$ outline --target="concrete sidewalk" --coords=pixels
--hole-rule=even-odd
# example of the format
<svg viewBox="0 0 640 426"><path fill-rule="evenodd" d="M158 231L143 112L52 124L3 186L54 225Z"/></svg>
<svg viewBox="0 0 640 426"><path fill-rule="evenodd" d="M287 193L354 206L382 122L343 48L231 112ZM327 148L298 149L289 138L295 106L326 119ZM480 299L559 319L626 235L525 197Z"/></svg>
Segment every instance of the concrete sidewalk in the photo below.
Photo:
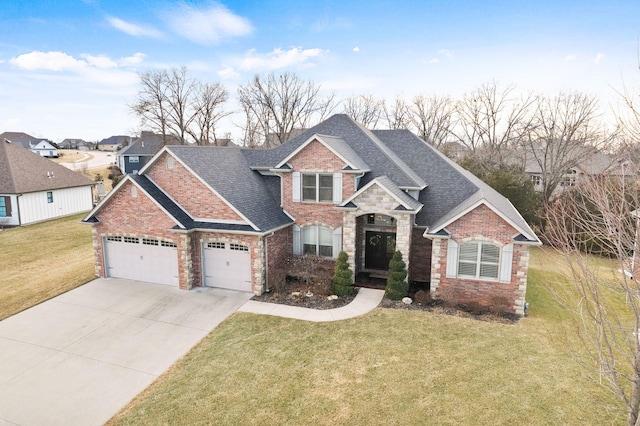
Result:
<svg viewBox="0 0 640 426"><path fill-rule="evenodd" d="M356 296L352 302L345 306L335 309L321 310L255 301L251 300L247 301L238 311L259 314L269 315L315 322L324 322L342 320L359 316L364 314L374 309L381 301L384 295L384 291L380 290L364 288L360 288Z"/></svg>

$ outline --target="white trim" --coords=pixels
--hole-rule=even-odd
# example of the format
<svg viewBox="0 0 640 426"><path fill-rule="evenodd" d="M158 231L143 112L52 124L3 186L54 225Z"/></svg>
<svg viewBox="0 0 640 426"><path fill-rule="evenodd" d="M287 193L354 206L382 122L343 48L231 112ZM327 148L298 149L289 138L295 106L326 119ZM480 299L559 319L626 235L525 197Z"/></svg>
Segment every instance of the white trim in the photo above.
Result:
<svg viewBox="0 0 640 426"><path fill-rule="evenodd" d="M208 223L232 224L239 225L250 225L244 221L236 220L213 219L210 218L193 218L194 221Z"/></svg>
<svg viewBox="0 0 640 426"><path fill-rule="evenodd" d="M512 264L513 256L513 251L514 247L513 243L509 243L511 244L504 245L501 250L500 263L499 281L502 283L510 283L511 281Z"/></svg>
<svg viewBox="0 0 640 426"><path fill-rule="evenodd" d="M456 278L457 276L458 251L458 246L457 242L452 239L448 240L447 252L446 275L447 278Z"/></svg>
<svg viewBox="0 0 640 426"><path fill-rule="evenodd" d="M338 255L341 250L342 252L342 227L339 227L333 230L333 258L337 258Z"/></svg>
<svg viewBox="0 0 640 426"><path fill-rule="evenodd" d="M352 201L360 195L367 191L372 185L376 184L391 196L399 203L408 210L402 211L397 211L391 210L397 213L403 212L412 213L418 213L422 209L423 205L421 204L420 209L414 210L403 201L400 199L391 191L385 186L379 182L377 178L368 183L363 187L345 200L343 200L341 204L347 204Z"/></svg>
<svg viewBox="0 0 640 426"><path fill-rule="evenodd" d="M301 173L299 172L293 172L292 177L292 201L295 202L300 202L301 200Z"/></svg>
<svg viewBox="0 0 640 426"><path fill-rule="evenodd" d="M342 201L342 174L340 173L334 173L333 176L333 203L336 204L340 204Z"/></svg>
<svg viewBox="0 0 640 426"><path fill-rule="evenodd" d="M299 226L294 224L293 227L293 254L296 255L301 255L302 253L302 247L301 230Z"/></svg>
<svg viewBox="0 0 640 426"><path fill-rule="evenodd" d="M503 214L496 208L485 199L483 198L476 202L466 209L459 213L449 220L433 230L429 230L425 231L425 235L428 232L436 233L441 230L448 225L454 222L467 214L481 205L485 205L497 215L510 225L512 227L528 238L532 240L538 240L535 235L525 230L518 226Z"/></svg>
<svg viewBox="0 0 640 426"><path fill-rule="evenodd" d="M359 171L360 169L350 162L339 153L330 146L322 139L322 135L315 133L303 143L295 150L288 156L275 166L277 168L281 168L288 161L300 152L313 141L316 140L322 144L326 148L340 159L346 164L353 169ZM343 138L332 136L326 135L336 139L341 139Z"/></svg>

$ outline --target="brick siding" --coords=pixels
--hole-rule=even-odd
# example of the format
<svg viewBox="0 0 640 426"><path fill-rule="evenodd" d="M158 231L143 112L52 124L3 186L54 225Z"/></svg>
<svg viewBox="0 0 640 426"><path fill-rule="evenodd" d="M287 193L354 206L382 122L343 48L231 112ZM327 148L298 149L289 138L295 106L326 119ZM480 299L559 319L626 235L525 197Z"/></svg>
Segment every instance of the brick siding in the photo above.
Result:
<svg viewBox="0 0 640 426"><path fill-rule="evenodd" d="M512 261L511 278L510 283L504 283L493 281L462 278L450 278L446 276L446 264L448 243L446 239L438 239L433 240L432 255L431 288L440 297L455 298L462 303L472 302L487 307L497 304L500 297L506 299L511 307L511 312L522 315L524 311L524 300L526 292L527 273L529 257L529 249L527 245L515 244ZM459 243L471 240L488 241L501 246L511 243L513 236L518 232L486 206L481 205L447 227L452 239Z"/></svg>
<svg viewBox="0 0 640 426"><path fill-rule="evenodd" d="M225 202L214 193L180 163L176 160L172 169L167 169L167 158L171 155L165 152L145 173L149 178L183 208L194 218L211 218L229 220L243 220L240 216Z"/></svg>
<svg viewBox="0 0 640 426"><path fill-rule="evenodd" d="M432 240L423 237L424 229L418 228L413 228L412 234L410 257L410 267L408 279L411 281L430 282L431 276Z"/></svg>

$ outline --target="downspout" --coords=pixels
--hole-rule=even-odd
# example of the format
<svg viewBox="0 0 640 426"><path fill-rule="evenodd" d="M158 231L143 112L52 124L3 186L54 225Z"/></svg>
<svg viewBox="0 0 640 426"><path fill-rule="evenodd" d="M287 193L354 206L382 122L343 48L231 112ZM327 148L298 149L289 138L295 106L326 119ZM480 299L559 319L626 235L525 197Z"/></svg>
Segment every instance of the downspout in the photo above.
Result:
<svg viewBox="0 0 640 426"><path fill-rule="evenodd" d="M21 224L20 207L19 198L23 195L21 192L20 194L16 194L16 208L18 215L18 226L19 226L23 225Z"/></svg>
<svg viewBox="0 0 640 426"><path fill-rule="evenodd" d="M269 265L268 246L268 242L267 238L273 236L275 232L271 232L271 233L267 235L266 234L264 238L265 244L265 279L266 287L265 292L268 293L270 292L269 285Z"/></svg>

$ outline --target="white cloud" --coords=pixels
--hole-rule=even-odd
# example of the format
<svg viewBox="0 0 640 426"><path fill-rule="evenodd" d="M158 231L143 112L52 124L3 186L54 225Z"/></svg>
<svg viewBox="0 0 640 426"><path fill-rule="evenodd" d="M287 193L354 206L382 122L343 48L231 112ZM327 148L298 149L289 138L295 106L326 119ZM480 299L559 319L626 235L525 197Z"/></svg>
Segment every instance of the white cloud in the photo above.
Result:
<svg viewBox="0 0 640 426"><path fill-rule="evenodd" d="M241 61L239 66L243 70L270 70L289 67L295 65L304 65L308 66L313 65L308 62L311 58L317 57L326 52L321 49L303 49L295 47L288 50L284 50L277 48L271 52L263 55L256 54L255 49L250 50Z"/></svg>
<svg viewBox="0 0 640 426"><path fill-rule="evenodd" d="M34 78L51 80L55 78L75 81L79 84L87 82L115 87L119 86L124 87L137 83L138 78L136 73L124 67L119 67L117 62L104 55L96 56L85 54L80 56L85 59L78 59L63 52L55 51L45 52L34 51L12 58L9 62L19 69L34 72ZM45 74L37 74L38 71L54 71L58 77Z"/></svg>
<svg viewBox="0 0 640 426"><path fill-rule="evenodd" d="M21 69L28 70L39 70L58 71L78 69L88 65L85 61L76 59L66 53L53 51L51 52L46 52L34 51L29 53L20 55L17 57L10 60L10 63Z"/></svg>
<svg viewBox="0 0 640 426"><path fill-rule="evenodd" d="M81 56L86 59L88 65L93 66L97 68L114 68L118 66L118 64L110 58L103 55L97 56L85 55Z"/></svg>
<svg viewBox="0 0 640 426"><path fill-rule="evenodd" d="M137 25L123 20L115 17L108 17L107 20L111 26L129 35L136 36L158 38L162 37L162 33L159 31L151 27Z"/></svg>
<svg viewBox="0 0 640 426"><path fill-rule="evenodd" d="M222 5L216 4L208 8L200 9L190 5L183 3L163 14L164 19L174 32L187 39L200 44L216 44L227 38L244 36L249 34L254 30L249 20L240 16L234 14Z"/></svg>
<svg viewBox="0 0 640 426"><path fill-rule="evenodd" d="M434 64L436 64L440 62L440 59L436 58L434 58L430 60L429 63Z"/></svg>
<svg viewBox="0 0 640 426"><path fill-rule="evenodd" d="M570 54L565 57L565 61L573 61L577 59L577 55L575 54Z"/></svg>
<svg viewBox="0 0 640 426"><path fill-rule="evenodd" d="M133 66L138 65L143 62L144 58L146 58L147 55L143 53L139 52L138 52L131 56L125 57L124 57L119 60L119 64L122 66Z"/></svg>
<svg viewBox="0 0 640 426"><path fill-rule="evenodd" d="M221 70L217 72L218 76L223 79L231 79L239 77L239 75L232 66L227 66Z"/></svg>
<svg viewBox="0 0 640 426"><path fill-rule="evenodd" d="M353 52L357 52L356 53L360 51L359 47L357 46L353 48Z"/></svg>
<svg viewBox="0 0 640 426"><path fill-rule="evenodd" d="M599 52L596 56L594 60L594 63L599 64L601 61L606 55L602 53Z"/></svg>

